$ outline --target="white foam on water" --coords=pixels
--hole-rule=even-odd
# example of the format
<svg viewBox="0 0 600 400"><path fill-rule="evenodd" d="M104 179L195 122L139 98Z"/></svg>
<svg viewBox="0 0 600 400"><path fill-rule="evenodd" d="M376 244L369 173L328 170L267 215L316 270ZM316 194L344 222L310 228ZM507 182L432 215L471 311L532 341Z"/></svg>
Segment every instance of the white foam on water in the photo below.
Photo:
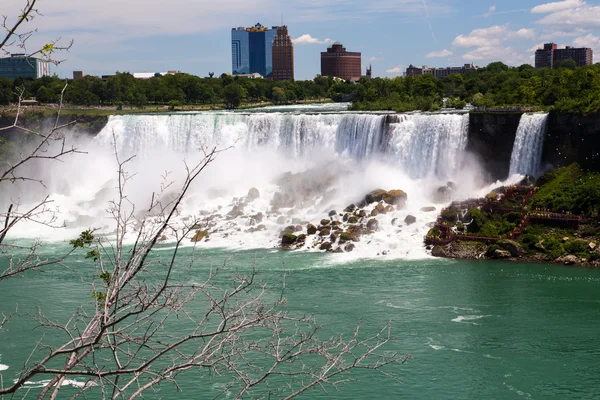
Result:
<svg viewBox="0 0 600 400"><path fill-rule="evenodd" d="M476 323L471 321L474 321L489 317L491 317L491 315L469 315L467 316L458 316L458 317L451 320L453 322L462 323L466 324L479 325Z"/></svg>
<svg viewBox="0 0 600 400"><path fill-rule="evenodd" d="M9 366L4 364L0 364L0 371L4 371L10 368L9 367Z"/></svg>

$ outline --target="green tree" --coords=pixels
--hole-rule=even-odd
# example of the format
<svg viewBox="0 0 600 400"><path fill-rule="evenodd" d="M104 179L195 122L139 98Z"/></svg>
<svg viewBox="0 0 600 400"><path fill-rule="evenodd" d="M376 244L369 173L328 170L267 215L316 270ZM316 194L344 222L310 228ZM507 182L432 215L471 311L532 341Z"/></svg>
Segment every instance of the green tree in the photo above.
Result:
<svg viewBox="0 0 600 400"><path fill-rule="evenodd" d="M227 108L236 108L240 106L246 97L247 93L246 89L237 83L231 83L225 87L223 93L224 98Z"/></svg>

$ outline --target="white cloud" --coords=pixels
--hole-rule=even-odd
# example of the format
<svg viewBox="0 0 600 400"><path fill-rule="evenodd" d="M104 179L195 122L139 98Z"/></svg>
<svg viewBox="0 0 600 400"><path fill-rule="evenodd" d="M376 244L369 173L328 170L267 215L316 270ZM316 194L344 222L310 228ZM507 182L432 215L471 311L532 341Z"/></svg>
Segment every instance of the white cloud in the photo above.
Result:
<svg viewBox="0 0 600 400"><path fill-rule="evenodd" d="M475 61L481 61L483 60L492 62L495 61L501 61L509 65L519 65L527 63L530 63L531 58L529 53L521 53L510 47L485 46L479 47L463 55L462 58L466 61L470 62Z"/></svg>
<svg viewBox="0 0 600 400"><path fill-rule="evenodd" d="M497 25L487 28L476 29L467 35L458 35L452 43L454 47L462 48L499 46L503 42L514 39L529 40L535 39L535 32L533 29L523 28L516 31L510 30L508 24L504 25Z"/></svg>
<svg viewBox="0 0 600 400"><path fill-rule="evenodd" d="M453 54L453 52L446 49L444 49L444 50L436 52L431 52L424 56L427 58L440 58L447 57Z"/></svg>
<svg viewBox="0 0 600 400"><path fill-rule="evenodd" d="M388 70L386 70L386 73L391 74L398 74L403 72L402 64L398 66Z"/></svg>
<svg viewBox="0 0 600 400"><path fill-rule="evenodd" d="M593 36L591 33L585 36L579 37L578 37L573 40L573 46L576 47L587 47L591 48L595 51L593 52L600 51L600 37Z"/></svg>
<svg viewBox="0 0 600 400"><path fill-rule="evenodd" d="M596 29L600 29L600 6L594 6L592 7L586 6L563 10L552 13L535 22L537 23L550 26L554 29L562 29L566 30L581 29L587 30Z"/></svg>
<svg viewBox="0 0 600 400"><path fill-rule="evenodd" d="M489 17L490 16L496 12L496 5L493 5L489 7L488 12L484 14L485 17Z"/></svg>
<svg viewBox="0 0 600 400"><path fill-rule="evenodd" d="M539 43L534 46L528 49L527 48L527 52L532 53L530 52L535 52L535 51L544 47L544 43Z"/></svg>
<svg viewBox="0 0 600 400"><path fill-rule="evenodd" d="M327 44L332 43L335 41L329 38L328 38L321 40L317 38L312 37L310 34L304 34L297 38L293 39L293 43L296 44L302 45L303 44Z"/></svg>
<svg viewBox="0 0 600 400"><path fill-rule="evenodd" d="M530 11L533 13L542 14L560 12L558 11L569 10L575 8L585 6L586 2L582 0L562 0L564 1L553 2L542 4L535 7Z"/></svg>
<svg viewBox="0 0 600 400"><path fill-rule="evenodd" d="M576 28L572 30L556 31L552 31L543 33L539 38L542 40L555 40L556 38L569 37L581 36L588 32L586 29Z"/></svg>

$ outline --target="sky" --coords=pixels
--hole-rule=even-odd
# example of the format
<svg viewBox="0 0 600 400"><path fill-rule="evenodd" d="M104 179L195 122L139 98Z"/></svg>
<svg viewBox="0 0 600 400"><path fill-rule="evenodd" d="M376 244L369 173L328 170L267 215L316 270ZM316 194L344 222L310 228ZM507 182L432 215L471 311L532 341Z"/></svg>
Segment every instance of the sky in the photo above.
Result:
<svg viewBox="0 0 600 400"><path fill-rule="evenodd" d="M107 75L116 72L157 72L176 70L201 76L231 72L231 27L252 26L258 22L266 26L286 24L295 44L295 76L296 80L311 79L320 72L320 52L334 41L340 41L348 50L362 52L363 71L371 63L374 76L387 77L401 76L409 64L434 67L457 66L467 63L484 66L496 60L515 66L532 62L535 49L544 43L554 42L561 46L591 47L600 62L600 0L566 0L550 2L534 0L197 0L38 0L38 15L26 25L27 30L37 30L28 42L28 51L41 44L59 39L62 44L74 39L70 52L56 55L62 62L51 71L62 77L72 77L72 70L82 70L88 75ZM26 0L3 0L1 14L7 14L10 21L15 19Z"/></svg>

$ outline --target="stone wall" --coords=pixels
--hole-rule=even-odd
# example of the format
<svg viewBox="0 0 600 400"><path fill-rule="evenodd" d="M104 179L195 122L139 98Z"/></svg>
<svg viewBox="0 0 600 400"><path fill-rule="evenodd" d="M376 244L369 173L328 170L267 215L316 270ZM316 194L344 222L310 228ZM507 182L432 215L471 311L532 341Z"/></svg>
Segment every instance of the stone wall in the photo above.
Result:
<svg viewBox="0 0 600 400"><path fill-rule="evenodd" d="M547 133L545 137L542 161L544 168L564 166L577 162L585 168L600 171L600 113L587 116L582 116L569 114L551 113L548 122Z"/></svg>
<svg viewBox="0 0 600 400"><path fill-rule="evenodd" d="M509 173L510 167L510 163L514 141L522 113L482 113L474 112L470 114L467 151L476 158L484 169L484 178L488 181L505 180Z"/></svg>

